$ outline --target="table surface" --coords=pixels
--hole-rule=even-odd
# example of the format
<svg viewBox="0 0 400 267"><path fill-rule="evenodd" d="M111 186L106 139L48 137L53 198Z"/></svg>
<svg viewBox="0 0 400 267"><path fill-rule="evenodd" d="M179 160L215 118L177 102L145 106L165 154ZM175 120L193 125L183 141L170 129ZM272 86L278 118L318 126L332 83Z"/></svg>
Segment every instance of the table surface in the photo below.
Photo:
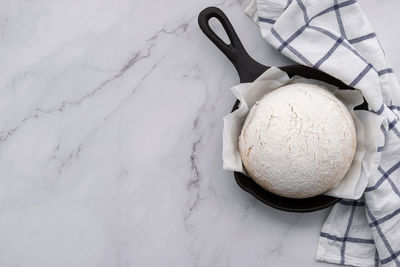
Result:
<svg viewBox="0 0 400 267"><path fill-rule="evenodd" d="M230 0L220 1L211 0L193 1L178 0L134 1L123 0L21 1L5 0L0 2L0 180L0 266L59 267L124 266L325 266L314 259L319 232L329 210L305 214L284 213L263 205L237 187L230 172L222 171L222 117L229 112L234 100L229 88L238 83L237 74L229 62L200 31L197 24L197 15L205 6L216 5L227 13L249 53L263 64L280 66L291 62L274 50L262 39L256 26L243 12L244 3ZM361 3L392 63L394 70L400 70L400 52L399 48L400 23L396 24L400 2L395 0L379 1L361 1Z"/></svg>

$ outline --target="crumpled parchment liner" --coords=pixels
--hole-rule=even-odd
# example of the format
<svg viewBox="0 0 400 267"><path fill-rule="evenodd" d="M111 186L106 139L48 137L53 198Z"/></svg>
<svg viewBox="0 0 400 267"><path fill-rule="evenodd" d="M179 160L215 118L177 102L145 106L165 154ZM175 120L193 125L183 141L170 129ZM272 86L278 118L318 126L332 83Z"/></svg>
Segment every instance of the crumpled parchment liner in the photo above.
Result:
<svg viewBox="0 0 400 267"><path fill-rule="evenodd" d="M223 142L223 168L226 170L240 172L247 175L242 163L238 147L239 138L243 124L251 107L266 94L276 89L285 85L297 83L303 83L314 84L326 89L332 93L343 102L350 112L353 118L355 124L357 135L357 146L355 155L353 161L349 170L343 179L332 189L324 194L341 198L356 199L360 198L364 191L372 170L377 168L379 161L379 156L377 151L379 138L378 137L380 126L382 122L382 117L367 111L352 109L363 102L363 98L361 92L357 90L341 90L335 86L316 80L308 79L298 76L289 79L287 74L276 67L271 67L252 83L247 83L239 84L231 89L233 93L240 102L239 108L233 112L224 117Z"/></svg>

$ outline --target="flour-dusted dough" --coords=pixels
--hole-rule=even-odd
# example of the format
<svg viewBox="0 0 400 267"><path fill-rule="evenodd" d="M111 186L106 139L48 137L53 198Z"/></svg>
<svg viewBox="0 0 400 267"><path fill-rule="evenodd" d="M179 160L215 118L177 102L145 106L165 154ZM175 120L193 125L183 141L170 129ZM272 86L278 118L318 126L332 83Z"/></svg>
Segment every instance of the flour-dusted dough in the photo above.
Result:
<svg viewBox="0 0 400 267"><path fill-rule="evenodd" d="M252 107L244 123L239 140L239 149L243 164L249 175L263 188L278 195L293 198L305 198L315 196L325 192L332 188L344 177L352 162L356 149L356 130L350 113L340 100L326 90L315 85L307 84L293 84L279 88L266 95Z"/></svg>

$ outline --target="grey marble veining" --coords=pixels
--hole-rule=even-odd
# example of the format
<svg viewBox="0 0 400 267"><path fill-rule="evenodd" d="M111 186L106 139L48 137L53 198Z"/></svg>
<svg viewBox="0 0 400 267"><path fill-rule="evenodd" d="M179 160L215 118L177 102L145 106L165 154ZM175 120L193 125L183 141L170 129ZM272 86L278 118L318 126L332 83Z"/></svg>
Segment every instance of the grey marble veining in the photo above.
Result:
<svg viewBox="0 0 400 267"><path fill-rule="evenodd" d="M229 62L202 33L197 25L197 15L205 7L216 4L227 13L249 53L264 64L277 66L290 63L269 46L260 36L256 25L243 14L241 1L194 1L172 0L165 1L89 0L82 1L4 0L0 2L0 177L0 266L125 266L325 266L313 259L320 229L329 210L306 214L284 213L265 206L237 187L231 173L222 170L222 117L228 112L235 101L228 88L238 83L237 74ZM394 0L379 2L360 1L396 71L400 69L400 54L398 48L400 25L390 23L396 20L400 4Z"/></svg>

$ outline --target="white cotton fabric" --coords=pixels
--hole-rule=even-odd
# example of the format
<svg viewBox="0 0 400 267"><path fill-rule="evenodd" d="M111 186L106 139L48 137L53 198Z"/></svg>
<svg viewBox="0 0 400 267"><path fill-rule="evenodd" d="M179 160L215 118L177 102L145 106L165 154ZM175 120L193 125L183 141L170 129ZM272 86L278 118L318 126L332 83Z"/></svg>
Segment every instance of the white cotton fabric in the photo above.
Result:
<svg viewBox="0 0 400 267"><path fill-rule="evenodd" d="M400 124L398 123L400 106L400 87L383 50L372 28L357 2L353 0L341 1L333 0L254 0L245 11L259 26L262 36L281 53L299 63L319 69L339 79L345 83L361 91L368 104L370 113L382 117L379 134L375 137L379 145L377 151L379 164L376 168L362 174L368 182L363 197L358 200L344 200L334 206L321 231L316 258L321 261L358 266L400 266ZM377 131L375 126L365 131ZM376 159L370 158L364 160L373 161Z"/></svg>

